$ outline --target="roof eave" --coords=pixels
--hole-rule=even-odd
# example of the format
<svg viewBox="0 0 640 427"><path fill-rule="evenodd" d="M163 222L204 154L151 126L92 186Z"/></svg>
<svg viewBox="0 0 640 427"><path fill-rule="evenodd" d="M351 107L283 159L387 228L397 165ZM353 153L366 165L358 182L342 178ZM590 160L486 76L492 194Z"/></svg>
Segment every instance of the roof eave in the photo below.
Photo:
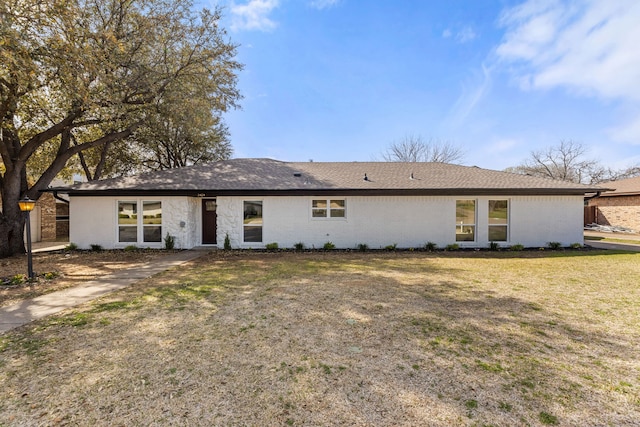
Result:
<svg viewBox="0 0 640 427"><path fill-rule="evenodd" d="M285 190L263 189L232 189L214 190L210 189L190 190L155 189L156 190L133 189L81 190L57 188L46 190L66 193L74 197L118 196L125 197L150 196L179 196L202 197L231 196L244 196L248 197L267 196L302 196L325 195L345 196L352 195L387 196L477 196L508 195L512 196L523 195L533 196L556 195L570 195L583 196L587 193L598 191L593 189L563 188L456 188L430 189L349 189L344 188L290 189Z"/></svg>

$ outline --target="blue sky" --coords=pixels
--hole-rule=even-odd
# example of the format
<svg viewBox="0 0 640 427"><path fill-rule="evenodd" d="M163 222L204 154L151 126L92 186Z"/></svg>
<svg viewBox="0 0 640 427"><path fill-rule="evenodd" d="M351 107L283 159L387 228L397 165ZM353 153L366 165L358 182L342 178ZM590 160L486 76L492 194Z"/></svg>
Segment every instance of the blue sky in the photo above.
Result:
<svg viewBox="0 0 640 427"><path fill-rule="evenodd" d="M532 152L571 139L589 147L588 157L600 160L606 166L621 168L640 164L640 4L635 0L573 0L569 1L457 0L439 1L401 0L209 0L225 7L224 24L232 41L238 44L238 60L246 65L239 77L239 88L244 96L241 109L224 116L230 128L235 157L266 157L290 161L379 161L388 145L409 135L450 142L465 149L464 164L496 169L517 165Z"/></svg>

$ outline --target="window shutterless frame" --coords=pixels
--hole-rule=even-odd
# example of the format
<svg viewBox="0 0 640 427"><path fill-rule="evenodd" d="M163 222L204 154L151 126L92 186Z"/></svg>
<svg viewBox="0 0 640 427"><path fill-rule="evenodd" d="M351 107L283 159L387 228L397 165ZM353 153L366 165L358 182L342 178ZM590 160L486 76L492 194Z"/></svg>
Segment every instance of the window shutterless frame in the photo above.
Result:
<svg viewBox="0 0 640 427"><path fill-rule="evenodd" d="M505 242L509 240L509 201L505 199L503 200L488 200L488 240L491 242Z"/></svg>
<svg viewBox="0 0 640 427"><path fill-rule="evenodd" d="M477 201L474 199L465 199L463 200L456 200L456 231L455 229L456 242L476 242L476 211Z"/></svg>
<svg viewBox="0 0 640 427"><path fill-rule="evenodd" d="M118 222L117 239L118 243L138 243L138 203L134 200L117 201L117 217L118 215L117 224Z"/></svg>
<svg viewBox="0 0 640 427"><path fill-rule="evenodd" d="M311 217L314 219L346 219L346 199L337 199L313 198L311 201Z"/></svg>
<svg viewBox="0 0 640 427"><path fill-rule="evenodd" d="M158 243L162 242L162 202L149 200L119 200L117 203L117 221L118 225L117 234L117 243L123 243L141 244L150 243Z"/></svg>
<svg viewBox="0 0 640 427"><path fill-rule="evenodd" d="M243 243L262 243L263 239L263 201L250 201L248 200L243 202Z"/></svg>

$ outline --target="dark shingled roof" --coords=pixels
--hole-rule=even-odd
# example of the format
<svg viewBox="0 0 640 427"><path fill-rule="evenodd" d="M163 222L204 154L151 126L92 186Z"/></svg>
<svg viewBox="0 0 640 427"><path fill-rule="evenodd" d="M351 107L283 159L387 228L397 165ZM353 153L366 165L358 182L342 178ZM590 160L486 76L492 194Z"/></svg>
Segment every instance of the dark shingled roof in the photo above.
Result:
<svg viewBox="0 0 640 427"><path fill-rule="evenodd" d="M381 195L410 194L422 195L453 194L460 195L521 194L544 195L563 194L581 195L592 192L604 191L605 188L466 166L438 163L368 162L286 162L269 159L234 159L211 163L80 184L65 188L54 189L74 196L89 195L183 194L204 196L227 195L321 194L377 194Z"/></svg>

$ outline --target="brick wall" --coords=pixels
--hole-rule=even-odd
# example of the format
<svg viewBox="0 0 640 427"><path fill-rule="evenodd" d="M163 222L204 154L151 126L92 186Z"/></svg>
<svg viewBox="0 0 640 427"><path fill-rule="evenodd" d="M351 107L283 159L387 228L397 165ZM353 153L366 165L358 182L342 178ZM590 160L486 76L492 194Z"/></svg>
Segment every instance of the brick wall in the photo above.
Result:
<svg viewBox="0 0 640 427"><path fill-rule="evenodd" d="M633 229L635 231L640 232L640 195L632 196L602 197L589 200L589 205L597 205L597 223L603 225L621 226Z"/></svg>
<svg viewBox="0 0 640 427"><path fill-rule="evenodd" d="M41 240L46 242L51 241L56 241L56 202L52 194L48 193L43 193L36 203L41 209Z"/></svg>
<svg viewBox="0 0 640 427"><path fill-rule="evenodd" d="M36 203L36 206L40 208L40 233L39 233L32 229L32 236L39 237L39 241L56 241L57 237L56 210L56 202L52 194L48 193L43 193ZM2 209L2 203L0 200L0 209ZM32 227L35 226L32 218Z"/></svg>

